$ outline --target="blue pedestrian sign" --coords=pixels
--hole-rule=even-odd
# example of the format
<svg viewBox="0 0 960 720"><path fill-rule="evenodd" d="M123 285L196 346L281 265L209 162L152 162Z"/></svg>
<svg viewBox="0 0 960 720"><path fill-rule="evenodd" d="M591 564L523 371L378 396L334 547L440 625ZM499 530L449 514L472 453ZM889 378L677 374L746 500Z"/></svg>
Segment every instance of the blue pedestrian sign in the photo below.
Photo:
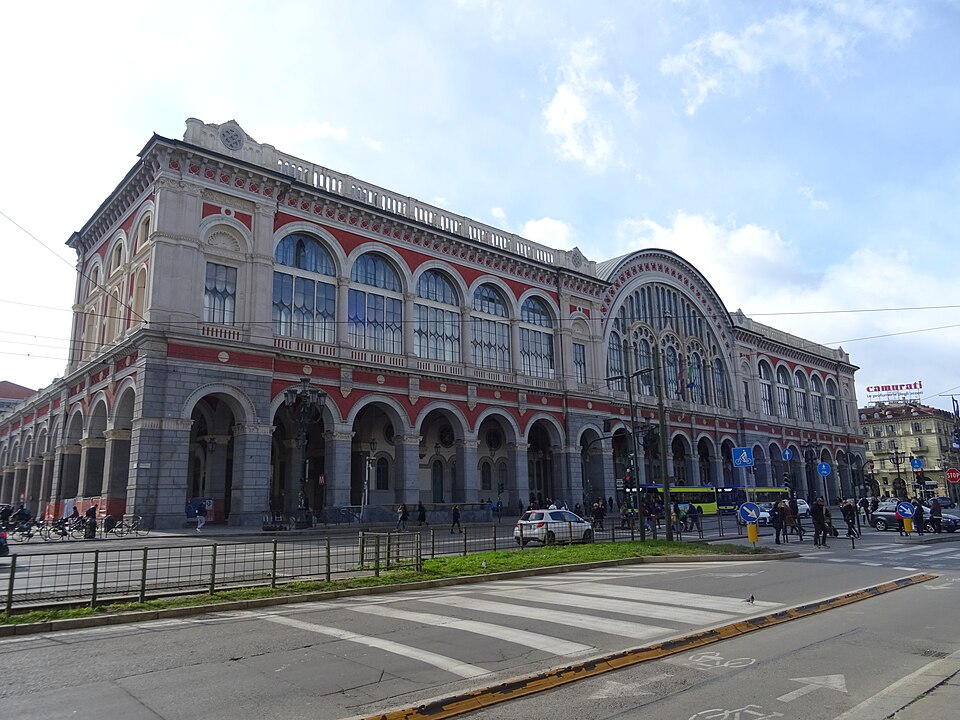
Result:
<svg viewBox="0 0 960 720"><path fill-rule="evenodd" d="M741 521L748 524L753 523L757 523L759 519L761 511L760 506L753 502L745 502L738 507L738 514Z"/></svg>
<svg viewBox="0 0 960 720"><path fill-rule="evenodd" d="M829 476L831 472L831 464L824 462L820 462L817 467L817 471L820 476L825 477Z"/></svg>
<svg viewBox="0 0 960 720"><path fill-rule="evenodd" d="M923 462L922 458L911 458L910 462L912 470L921 470L923 466Z"/></svg>
<svg viewBox="0 0 960 720"><path fill-rule="evenodd" d="M734 467L754 467L754 456L751 448L743 447L738 448L736 447L732 449L732 458Z"/></svg>
<svg viewBox="0 0 960 720"><path fill-rule="evenodd" d="M793 453L791 449L787 448L782 451L782 459L789 462L793 457Z"/></svg>
<svg viewBox="0 0 960 720"><path fill-rule="evenodd" d="M914 517L915 513L915 507L911 503L907 502L902 502L897 505L897 513L903 518L909 519Z"/></svg>

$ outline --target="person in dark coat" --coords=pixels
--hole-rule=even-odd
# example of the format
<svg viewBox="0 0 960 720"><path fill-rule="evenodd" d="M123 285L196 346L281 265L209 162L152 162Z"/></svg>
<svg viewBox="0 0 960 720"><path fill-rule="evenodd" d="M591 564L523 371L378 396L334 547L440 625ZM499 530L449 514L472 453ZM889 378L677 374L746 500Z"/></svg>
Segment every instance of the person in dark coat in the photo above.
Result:
<svg viewBox="0 0 960 720"><path fill-rule="evenodd" d="M425 524L429 524L426 518L426 511L425 507L421 501L418 502L417 511L418 516L417 518L419 527Z"/></svg>
<svg viewBox="0 0 960 720"><path fill-rule="evenodd" d="M454 505L452 512L452 516L451 535L453 532L453 528L456 526L458 533L462 533L461 520L461 513L459 505Z"/></svg>
<svg viewBox="0 0 960 720"><path fill-rule="evenodd" d="M816 547L829 547L826 543L827 533L827 525L824 501L822 497L818 497L811 509L811 516L813 521L815 534L814 535L814 543Z"/></svg>
<svg viewBox="0 0 960 720"><path fill-rule="evenodd" d="M942 507L938 499L934 498L931 504L930 509L931 524L935 533L940 534L942 530Z"/></svg>
<svg viewBox="0 0 960 720"><path fill-rule="evenodd" d="M915 514L913 519L917 534L922 536L924 533L925 517L923 504L919 497L914 499L913 503L915 510Z"/></svg>

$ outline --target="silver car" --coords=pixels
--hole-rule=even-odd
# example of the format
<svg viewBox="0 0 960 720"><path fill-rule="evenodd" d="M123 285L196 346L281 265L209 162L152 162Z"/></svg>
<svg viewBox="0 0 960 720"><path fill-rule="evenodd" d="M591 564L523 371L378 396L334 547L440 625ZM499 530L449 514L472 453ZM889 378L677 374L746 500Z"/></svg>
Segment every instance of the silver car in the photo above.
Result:
<svg viewBox="0 0 960 720"><path fill-rule="evenodd" d="M525 545L529 542L536 541L542 544L550 544L572 542L591 542L593 538L593 529L589 522L567 510L532 510L524 513L517 522L514 531L514 537L518 545Z"/></svg>

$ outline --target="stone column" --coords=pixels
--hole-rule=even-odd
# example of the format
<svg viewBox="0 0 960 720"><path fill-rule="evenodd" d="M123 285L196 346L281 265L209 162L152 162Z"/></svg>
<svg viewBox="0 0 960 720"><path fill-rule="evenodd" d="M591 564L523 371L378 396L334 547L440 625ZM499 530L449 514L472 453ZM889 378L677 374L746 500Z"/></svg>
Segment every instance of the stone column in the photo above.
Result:
<svg viewBox="0 0 960 720"><path fill-rule="evenodd" d="M126 511L126 496L130 459L130 451L131 431L127 429L114 429L104 432L105 441L104 464L100 494L103 499L106 514L111 515L116 518L123 517Z"/></svg>
<svg viewBox="0 0 960 720"><path fill-rule="evenodd" d="M55 454L52 450L42 454L41 486L39 492L39 498L44 510L45 515L52 517L57 517L57 509L55 500L53 496L53 474L55 459Z"/></svg>
<svg viewBox="0 0 960 720"><path fill-rule="evenodd" d="M396 498L409 506L414 505L420 498L420 460L419 453L421 436L417 434L395 436L394 482L397 489ZM371 471L370 480L372 485L375 481L375 474Z"/></svg>
<svg viewBox="0 0 960 720"><path fill-rule="evenodd" d="M525 508L530 502L529 498L528 453L529 445L525 443L507 443L508 489L510 508L518 508L518 501L523 503Z"/></svg>
<svg viewBox="0 0 960 720"><path fill-rule="evenodd" d="M14 490L14 467L11 465L2 467L2 480L0 480L0 502L8 504L13 504Z"/></svg>
<svg viewBox="0 0 960 720"><path fill-rule="evenodd" d="M327 507L333 508L352 505L351 498L352 468L352 447L353 431L348 427L341 427L334 431L326 433L325 440L325 502ZM362 476L359 481L362 487Z"/></svg>
<svg viewBox="0 0 960 720"><path fill-rule="evenodd" d="M689 475L687 483L688 486L701 486L700 469L701 468L700 461L700 456L696 453L690 456L689 471Z"/></svg>
<svg viewBox="0 0 960 720"><path fill-rule="evenodd" d="M265 424L239 424L232 427L234 436L231 505L228 523L232 526L259 526L262 522L263 513L269 508L270 463L272 436L275 429L273 425Z"/></svg>
<svg viewBox="0 0 960 720"><path fill-rule="evenodd" d="M99 497L103 483L104 463L106 440L102 437L84 438L80 440L81 453L79 475L79 488L78 495L85 499Z"/></svg>
<svg viewBox="0 0 960 720"><path fill-rule="evenodd" d="M27 471L28 465L26 461L19 461L14 464L14 496L12 504L16 506L26 501L26 497Z"/></svg>
<svg viewBox="0 0 960 720"><path fill-rule="evenodd" d="M191 419L152 417L134 418L131 439L130 473L127 488L127 515L141 516L148 527L159 529L183 528L185 523L184 507L187 499L188 461L190 449L190 435L193 423Z"/></svg>
<svg viewBox="0 0 960 720"><path fill-rule="evenodd" d="M45 505L40 495L43 464L43 459L39 456L30 458L27 462L26 499L27 506L39 516L45 514Z"/></svg>
<svg viewBox="0 0 960 720"><path fill-rule="evenodd" d="M711 469L711 482L715 488L724 487L723 460L722 455L710 455L709 461Z"/></svg>
<svg viewBox="0 0 960 720"><path fill-rule="evenodd" d="M477 502L481 499L486 500L480 496L480 486L478 472L478 439L474 436L457 441L455 452L457 467L461 475L462 481L461 486L454 488L456 492L452 496L452 501L459 503L470 503Z"/></svg>
<svg viewBox="0 0 960 720"><path fill-rule="evenodd" d="M561 499L567 502L568 507L572 509L576 502L579 502L582 495L583 482L582 473L582 466L580 454L580 447L567 445L562 448L562 460L560 465L561 477Z"/></svg>

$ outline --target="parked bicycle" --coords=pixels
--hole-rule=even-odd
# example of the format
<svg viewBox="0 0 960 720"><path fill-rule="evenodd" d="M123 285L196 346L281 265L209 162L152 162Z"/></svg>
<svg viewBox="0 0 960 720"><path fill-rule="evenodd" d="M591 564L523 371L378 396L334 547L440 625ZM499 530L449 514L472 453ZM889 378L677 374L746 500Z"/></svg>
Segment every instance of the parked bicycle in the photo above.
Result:
<svg viewBox="0 0 960 720"><path fill-rule="evenodd" d="M42 524L33 519L28 520L16 523L13 527L8 530L8 537L16 542L26 542L39 535Z"/></svg>

